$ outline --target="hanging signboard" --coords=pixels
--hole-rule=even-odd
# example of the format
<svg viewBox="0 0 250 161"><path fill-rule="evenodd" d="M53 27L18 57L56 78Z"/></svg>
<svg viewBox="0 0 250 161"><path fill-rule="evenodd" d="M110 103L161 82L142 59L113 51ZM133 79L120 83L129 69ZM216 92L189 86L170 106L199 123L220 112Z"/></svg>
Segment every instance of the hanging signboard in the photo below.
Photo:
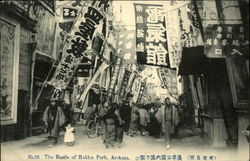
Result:
<svg viewBox="0 0 250 161"><path fill-rule="evenodd" d="M128 81L128 83L126 89L126 93L130 92L133 84L135 80L136 76L135 72L132 72Z"/></svg>
<svg viewBox="0 0 250 161"><path fill-rule="evenodd" d="M116 63L114 68L112 77L110 82L108 94L108 97L111 97L115 86L115 84L117 80L120 68L122 61L122 59L118 57L117 58Z"/></svg>
<svg viewBox="0 0 250 161"><path fill-rule="evenodd" d="M143 96L144 90L145 92L146 83L144 82L142 82L140 88L139 94L137 95L139 95L137 100L137 104L140 104Z"/></svg>
<svg viewBox="0 0 250 161"><path fill-rule="evenodd" d="M169 55L167 50L168 48L166 32L164 12L164 9L162 5L137 4L134 4L135 9L136 31L136 44L137 62L140 64L144 64L161 66L170 67L169 60Z"/></svg>
<svg viewBox="0 0 250 161"><path fill-rule="evenodd" d="M236 25L232 24L228 25L219 25L215 24L217 25L208 25L205 29L205 53L207 57L214 58L223 57L235 54L244 55L242 54L247 54L247 49L248 45L243 45L247 43L246 34L242 25Z"/></svg>
<svg viewBox="0 0 250 161"><path fill-rule="evenodd" d="M78 10L73 8L64 7L63 10L63 18L76 18L78 14Z"/></svg>
<svg viewBox="0 0 250 161"><path fill-rule="evenodd" d="M167 12L167 20L166 24L167 28L167 37L168 45L170 68L175 68L179 66L181 55L182 50L181 43L180 22L179 14L177 9L172 11Z"/></svg>
<svg viewBox="0 0 250 161"><path fill-rule="evenodd" d="M75 27L71 32L69 37L65 45L64 45L62 58L52 78L49 83L49 84L53 86L57 89L65 89L67 86L77 67L83 58L87 54L83 52L85 52L91 42L94 35L94 33L97 27L104 18L106 13L107 7L109 7L109 1L93 1L88 7L86 13L84 14L84 18L79 24L79 26Z"/></svg>
<svg viewBox="0 0 250 161"><path fill-rule="evenodd" d="M124 76L122 82L120 92L120 98L123 98L125 96L126 88L128 84L129 79L131 74L131 71L127 70L125 70Z"/></svg>

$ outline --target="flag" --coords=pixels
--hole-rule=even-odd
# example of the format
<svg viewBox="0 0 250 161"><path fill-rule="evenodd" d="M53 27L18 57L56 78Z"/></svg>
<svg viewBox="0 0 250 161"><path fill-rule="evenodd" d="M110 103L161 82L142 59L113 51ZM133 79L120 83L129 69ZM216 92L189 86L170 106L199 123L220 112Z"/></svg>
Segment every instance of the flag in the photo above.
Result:
<svg viewBox="0 0 250 161"><path fill-rule="evenodd" d="M124 59L123 62L123 64L135 64L137 61L136 57L136 53L135 44L136 46L135 37L135 30L131 30L125 29L119 33L117 39L117 50L118 56Z"/></svg>
<svg viewBox="0 0 250 161"><path fill-rule="evenodd" d="M115 87L116 84L115 84L117 80L119 74L120 68L122 61L122 59L118 57L117 56L116 63L116 64L114 68L113 69L112 75L113 73L109 86L108 97L111 97L113 93L113 91Z"/></svg>
<svg viewBox="0 0 250 161"><path fill-rule="evenodd" d="M105 19L107 11L106 12L108 5L109 7L109 1L108 0L104 2L96 1L92 2L84 13L84 19L80 17L80 15L76 18L75 22L80 25L75 25L69 34L69 36L66 43L64 44L63 49L62 57L56 69L54 74L48 84L52 85L55 88L60 90L65 89L66 89L79 64L80 64L83 58L87 56L86 50L89 48L95 33L97 26ZM77 1L77 5L78 3L80 1Z"/></svg>
<svg viewBox="0 0 250 161"><path fill-rule="evenodd" d="M122 80L120 91L120 98L123 99L124 99L124 97L126 93L126 88L128 84L129 79L131 74L131 71L127 70L126 69Z"/></svg>
<svg viewBox="0 0 250 161"><path fill-rule="evenodd" d="M199 13L196 12L196 7L194 3L190 3L190 4L184 6L179 9L179 14L181 30L181 38L182 46L188 48L200 46L202 46L204 45L203 38L203 29L201 24L201 20L199 16Z"/></svg>
<svg viewBox="0 0 250 161"><path fill-rule="evenodd" d="M174 10L167 12L166 18L167 34L168 47L169 55L170 68L175 68L179 66L181 55L182 49L181 42L181 38L180 27L177 26L180 26L180 21L178 11L176 8L175 10Z"/></svg>
<svg viewBox="0 0 250 161"><path fill-rule="evenodd" d="M166 31L165 16L164 9L163 5L141 4L134 4L135 10L136 32L136 46L137 60L139 64L144 64L160 66L170 67L169 60L168 44L167 39Z"/></svg>

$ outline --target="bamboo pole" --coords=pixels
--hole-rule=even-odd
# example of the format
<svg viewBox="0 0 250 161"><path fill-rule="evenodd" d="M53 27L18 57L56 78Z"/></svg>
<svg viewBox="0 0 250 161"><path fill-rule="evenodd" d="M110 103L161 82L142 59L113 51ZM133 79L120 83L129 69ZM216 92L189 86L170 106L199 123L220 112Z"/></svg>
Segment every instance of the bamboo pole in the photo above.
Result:
<svg viewBox="0 0 250 161"><path fill-rule="evenodd" d="M61 57L61 55L64 53L60 53L57 57L52 66L43 84L41 89L38 94L38 95L35 100L33 106L34 107L36 107L38 103L38 101L44 89L47 84L48 79L52 71L53 67L55 67L55 65L59 60ZM74 22L69 32L70 34L73 29L76 23L80 16L83 11L83 9L85 6L84 4L81 9L80 10L80 11L77 16L77 17ZM63 46L64 47L67 41L68 34L67 37L64 39Z"/></svg>
<svg viewBox="0 0 250 161"><path fill-rule="evenodd" d="M31 70L30 74L31 78L30 87L30 93L29 108L30 106L29 121L28 119L29 123L29 135L32 136L32 121L33 105L32 107L33 101L33 92L34 76L35 61L36 59L36 49L33 49L33 51L31 57Z"/></svg>

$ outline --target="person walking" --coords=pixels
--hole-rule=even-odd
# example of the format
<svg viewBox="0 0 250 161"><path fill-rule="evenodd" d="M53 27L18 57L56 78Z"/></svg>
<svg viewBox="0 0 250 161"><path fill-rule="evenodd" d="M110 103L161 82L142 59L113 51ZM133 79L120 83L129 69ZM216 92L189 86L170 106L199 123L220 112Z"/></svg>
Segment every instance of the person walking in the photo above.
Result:
<svg viewBox="0 0 250 161"><path fill-rule="evenodd" d="M124 130L127 135L128 135L129 131L130 122L131 118L131 113L132 109L130 105L128 100L126 101L122 104L121 110L120 108L120 113L121 117L124 121Z"/></svg>
<svg viewBox="0 0 250 161"><path fill-rule="evenodd" d="M159 137L160 133L160 125L155 115L157 113L158 109L158 108L154 106L153 108L152 106L149 113L150 117L150 122L148 128L149 135L154 137L157 138Z"/></svg>
<svg viewBox="0 0 250 161"><path fill-rule="evenodd" d="M135 103L132 103L131 119L130 124L130 131L129 129L130 133L131 138L132 137L136 135L137 135L137 131L139 130L139 122L140 118L139 109Z"/></svg>
<svg viewBox="0 0 250 161"><path fill-rule="evenodd" d="M124 129L125 122L123 118L121 117L122 115L121 110L119 106L117 106L115 110L115 113L117 117L116 120L116 138L115 142L117 143L117 147L120 148L123 141L123 137Z"/></svg>
<svg viewBox="0 0 250 161"><path fill-rule="evenodd" d="M157 118L161 126L161 132L164 134L166 146L166 149L169 149L171 145L171 134L175 133L174 132L174 127L179 123L179 119L178 112L176 108L173 104L172 105L168 96L165 100L165 104L162 105L156 114L156 118Z"/></svg>
<svg viewBox="0 0 250 161"><path fill-rule="evenodd" d="M145 108L141 107L139 110L140 121L140 125L141 135L144 136L146 135L146 130L147 126L150 121L149 117L149 113L148 112Z"/></svg>
<svg viewBox="0 0 250 161"><path fill-rule="evenodd" d="M60 130L60 129L64 124L66 122L66 118L62 109L60 105L58 100L54 98L52 98L51 100L50 98L50 103L46 108L43 115L43 120L45 124L45 129L48 134L49 140L51 139L52 141L53 142L49 145L53 145L57 143L57 140L59 136Z"/></svg>
<svg viewBox="0 0 250 161"><path fill-rule="evenodd" d="M105 148L114 147L115 142L117 141L121 143L122 141L123 134L123 130L119 129L118 130L118 136L117 133L117 124L122 125L121 122L121 118L119 118L119 114L118 105L116 103L112 103L111 106L104 115L103 118L105 126L104 133L104 138L103 136Z"/></svg>

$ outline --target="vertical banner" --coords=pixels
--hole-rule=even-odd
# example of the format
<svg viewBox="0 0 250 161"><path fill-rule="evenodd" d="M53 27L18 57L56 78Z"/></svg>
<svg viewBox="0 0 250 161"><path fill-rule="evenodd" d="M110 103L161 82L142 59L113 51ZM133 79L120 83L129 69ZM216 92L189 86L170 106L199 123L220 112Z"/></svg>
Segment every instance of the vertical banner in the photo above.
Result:
<svg viewBox="0 0 250 161"><path fill-rule="evenodd" d="M127 88L128 83L131 73L131 71L127 70L125 70L124 76L122 82L120 92L120 98L123 99L125 95L126 91L126 86Z"/></svg>
<svg viewBox="0 0 250 161"><path fill-rule="evenodd" d="M162 88L163 88L167 89L169 93L173 96L178 96L177 83L177 78L176 71L174 70L163 68L158 68L157 71L157 73L160 79L162 86L161 84Z"/></svg>
<svg viewBox="0 0 250 161"><path fill-rule="evenodd" d="M181 30L181 39L182 47L190 48L193 47L202 46L204 45L203 41L203 37L202 34L203 28L201 24L201 20L199 16L199 13L197 13L195 8L196 8L194 3L190 3L190 4L184 6L179 9L179 14Z"/></svg>
<svg viewBox="0 0 250 161"><path fill-rule="evenodd" d="M136 75L133 82L131 89L131 92L133 95L132 101L134 102L138 102L137 101L139 94L140 87L141 83L141 77L138 75Z"/></svg>
<svg viewBox="0 0 250 161"><path fill-rule="evenodd" d="M132 72L128 81L128 83L126 89L126 93L130 92L130 91L135 80L136 76L135 72Z"/></svg>
<svg viewBox="0 0 250 161"><path fill-rule="evenodd" d="M84 53L92 41L96 28L105 17L105 15L109 6L109 1L100 1L94 0L88 7L86 12L83 17L84 17L82 21L81 22L79 18L78 21L80 21L79 26L75 27L71 32L67 41L63 48L63 52L62 57L56 70L52 78L49 82L49 84L53 86L57 89L66 89L70 80L74 74L75 71L81 61L86 54Z"/></svg>
<svg viewBox="0 0 250 161"><path fill-rule="evenodd" d="M117 58L116 63L114 68L112 77L110 83L108 93L108 97L111 97L115 86L116 81L118 77L119 72L122 61L122 59L118 57Z"/></svg>
<svg viewBox="0 0 250 161"><path fill-rule="evenodd" d="M142 82L140 88L137 101L137 104L140 104L143 96L144 90L145 92L146 83L144 82Z"/></svg>
<svg viewBox="0 0 250 161"><path fill-rule="evenodd" d="M135 30L131 30L125 29L121 31L120 31L117 37L117 50L118 56L124 58L123 63L124 64L135 64L137 63L136 58L136 45Z"/></svg>
<svg viewBox="0 0 250 161"><path fill-rule="evenodd" d="M165 22L164 11L164 7L161 5L138 4L137 4L134 4L135 10L136 33L136 46L137 60L138 64L143 64L154 65L159 66L170 67L169 59L167 39Z"/></svg>
<svg viewBox="0 0 250 161"><path fill-rule="evenodd" d="M167 30L167 37L168 45L170 68L175 68L179 66L181 55L182 50L181 41L180 25L180 21L179 14L177 9L175 9L175 10L167 12L167 18L166 22Z"/></svg>

